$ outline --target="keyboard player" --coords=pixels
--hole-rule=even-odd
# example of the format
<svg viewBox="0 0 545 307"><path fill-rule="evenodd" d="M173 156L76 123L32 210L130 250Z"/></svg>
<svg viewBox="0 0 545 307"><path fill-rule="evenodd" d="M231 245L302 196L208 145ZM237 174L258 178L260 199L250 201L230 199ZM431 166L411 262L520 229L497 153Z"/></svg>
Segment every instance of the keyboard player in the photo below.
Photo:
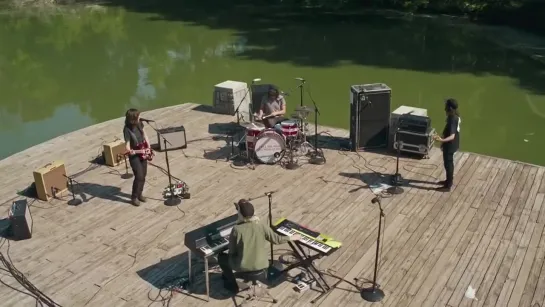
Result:
<svg viewBox="0 0 545 307"><path fill-rule="evenodd" d="M222 253L218 255L218 261L223 273L224 285L225 289L234 293L238 293L239 289L236 283L236 279L233 271L246 272L264 270L268 268L269 264L268 255L266 249L268 242L275 244L281 244L302 239L299 235L294 235L290 237L277 234L268 226L263 224L259 221L258 217L254 216L254 207L248 200L241 199L236 205L239 216L239 222L233 228L229 240L229 248L227 253Z"/></svg>

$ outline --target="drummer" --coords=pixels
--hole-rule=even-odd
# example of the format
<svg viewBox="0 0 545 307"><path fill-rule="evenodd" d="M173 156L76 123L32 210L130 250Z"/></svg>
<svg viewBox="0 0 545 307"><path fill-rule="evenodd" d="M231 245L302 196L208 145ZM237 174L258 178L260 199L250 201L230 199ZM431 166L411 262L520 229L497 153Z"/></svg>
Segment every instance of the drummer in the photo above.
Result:
<svg viewBox="0 0 545 307"><path fill-rule="evenodd" d="M268 94L264 96L263 100L262 100L260 109L256 116L258 120L262 120L266 128L274 128L281 131L280 122L287 120L283 117L286 112L286 102L284 97L280 94L279 89L272 85L269 89Z"/></svg>

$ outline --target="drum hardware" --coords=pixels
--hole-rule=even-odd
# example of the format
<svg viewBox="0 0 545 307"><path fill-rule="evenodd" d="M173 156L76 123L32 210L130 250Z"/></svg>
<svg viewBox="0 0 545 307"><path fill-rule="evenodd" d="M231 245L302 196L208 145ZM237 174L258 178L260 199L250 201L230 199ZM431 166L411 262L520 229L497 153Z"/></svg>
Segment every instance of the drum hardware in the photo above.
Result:
<svg viewBox="0 0 545 307"><path fill-rule="evenodd" d="M309 163L317 165L322 165L326 163L326 160L324 155L321 149L319 149L318 144L318 115L320 115L319 109L318 108L314 100L312 99L311 99L313 103L314 107L315 122L314 149L309 160Z"/></svg>
<svg viewBox="0 0 545 307"><path fill-rule="evenodd" d="M400 153L402 145L399 141L398 134L400 130L399 125L396 131L396 138L397 142L395 145L397 151L396 156L396 172L391 178L392 183L393 187L389 188L387 191L391 194L396 195L401 194L405 191L399 186L403 183L403 179L399 171L399 167Z"/></svg>
<svg viewBox="0 0 545 307"><path fill-rule="evenodd" d="M298 77L294 79L300 81L300 84L298 86L300 90L300 102L301 108L304 105L303 100L304 94L304 90L303 88L306 81L304 78Z"/></svg>
<svg viewBox="0 0 545 307"><path fill-rule="evenodd" d="M291 139L293 140L290 140L288 148L289 152L288 153L289 157L289 161L288 162L285 166L286 169L290 170L294 170L299 168L301 166L297 163L299 162L294 158L294 153L296 144L296 140L295 139Z"/></svg>

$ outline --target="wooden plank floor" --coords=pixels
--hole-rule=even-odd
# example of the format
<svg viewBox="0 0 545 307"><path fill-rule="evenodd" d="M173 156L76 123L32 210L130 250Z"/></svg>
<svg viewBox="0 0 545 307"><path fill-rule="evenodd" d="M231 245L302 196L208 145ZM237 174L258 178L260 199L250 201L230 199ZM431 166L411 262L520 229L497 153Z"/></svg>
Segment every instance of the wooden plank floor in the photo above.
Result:
<svg viewBox="0 0 545 307"><path fill-rule="evenodd" d="M187 250L182 241L185 232L234 213L232 203L241 198L262 196L265 191L279 190L273 197L273 214L274 218L287 217L333 236L345 244L338 252L316 263L323 271L346 279L332 292L314 306L367 306L352 283L359 285L372 277L377 227L378 207L370 203L373 195L368 185L386 180L385 174L395 173L395 158L383 153L355 153L337 150L339 140L347 135L346 131L321 127L321 131L329 131L325 165L317 166L301 161L302 167L297 170L286 170L279 166L258 165L255 170L232 165L224 160L229 151L223 129L234 117L210 113L210 108L193 104L182 105L146 112L144 117L155 119L160 127L183 124L187 129L188 149L170 152L172 174L189 183L192 197L173 209L162 204L161 193L168 180L158 167L150 167L145 193L151 199L140 207L133 207L127 203L132 181L119 178L125 166L110 168L89 163L101 150L102 144L121 137L122 119L113 120L62 136L0 161L2 208L7 211L11 203L32 181L32 171L54 160L62 160L79 184L78 191L84 202L78 207L66 206L66 200L32 202L31 211L34 221L33 238L25 241L4 241L0 251L11 258L14 264L36 286L63 306L159 306L168 293L157 289L167 284L169 279L187 274ZM545 307L545 168L469 153L456 154L455 190L448 194L432 190L434 181L444 178L440 150L433 150L429 160L401 159L401 173L409 182L403 194L383 199L383 205L386 216L379 281L387 296L378 306L516 306ZM196 261L196 286L192 295L177 293L170 297L170 306L234 306L221 287L219 272L211 270L211 302L204 303L202 262ZM295 293L292 284L286 281L272 288L271 292L279 301L278 306L310 306L316 292ZM33 299L1 285L2 306L35 306ZM266 220L268 198L262 197L253 201L259 215ZM5 271L0 271L0 280L22 290ZM465 298L465 292L470 286L476 290L476 300ZM160 153L153 162L160 167L166 167L164 156ZM277 246L276 257L287 253L287 246ZM146 127L154 142L157 137Z"/></svg>

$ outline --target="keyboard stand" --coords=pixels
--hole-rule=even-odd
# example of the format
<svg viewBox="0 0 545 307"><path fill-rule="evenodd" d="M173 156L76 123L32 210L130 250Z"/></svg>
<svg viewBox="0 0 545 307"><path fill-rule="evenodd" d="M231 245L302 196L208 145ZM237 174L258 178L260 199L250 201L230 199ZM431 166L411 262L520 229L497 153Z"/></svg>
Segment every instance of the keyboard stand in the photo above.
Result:
<svg viewBox="0 0 545 307"><path fill-rule="evenodd" d="M205 268L204 272L205 276L206 296L207 294L206 301L208 302L210 301L210 297L209 276L209 268L208 257L204 256L203 255L204 260ZM192 253L190 249L188 252L188 264L189 268L188 272L190 285L193 286L193 276L192 263L192 259L191 261Z"/></svg>
<svg viewBox="0 0 545 307"><path fill-rule="evenodd" d="M311 303L314 303L330 292L334 289L336 285L331 287L324 278L323 274L317 269L313 263L313 261L322 258L323 256L322 254L318 253L314 255L306 254L304 250L298 242L287 242L298 260L298 262L290 265L281 272L286 273L291 270L298 267L304 267L311 276L316 282L316 285L323 291L320 295L311 301Z"/></svg>

